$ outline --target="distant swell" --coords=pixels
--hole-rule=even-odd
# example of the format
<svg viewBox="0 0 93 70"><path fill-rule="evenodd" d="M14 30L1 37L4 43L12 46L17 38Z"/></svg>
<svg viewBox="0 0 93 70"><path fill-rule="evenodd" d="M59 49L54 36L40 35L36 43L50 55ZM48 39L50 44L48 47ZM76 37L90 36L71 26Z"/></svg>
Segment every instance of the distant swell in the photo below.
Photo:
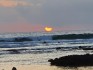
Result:
<svg viewBox="0 0 93 70"><path fill-rule="evenodd" d="M69 34L65 35L53 35L52 39L54 40L63 39L88 39L93 38L93 34Z"/></svg>
<svg viewBox="0 0 93 70"><path fill-rule="evenodd" d="M28 37L23 37L9 38L0 38L0 42L19 42L32 41L40 41L44 40L42 41L47 40L58 40L69 39L67 40L72 39L89 39L93 38L93 34L85 33L87 34L71 34L57 35L52 35L42 36L38 36L32 37L34 36Z"/></svg>
<svg viewBox="0 0 93 70"><path fill-rule="evenodd" d="M7 39L3 38L1 39L0 42L21 42L28 41L32 41L32 39L28 37L19 37L17 38L5 38Z"/></svg>

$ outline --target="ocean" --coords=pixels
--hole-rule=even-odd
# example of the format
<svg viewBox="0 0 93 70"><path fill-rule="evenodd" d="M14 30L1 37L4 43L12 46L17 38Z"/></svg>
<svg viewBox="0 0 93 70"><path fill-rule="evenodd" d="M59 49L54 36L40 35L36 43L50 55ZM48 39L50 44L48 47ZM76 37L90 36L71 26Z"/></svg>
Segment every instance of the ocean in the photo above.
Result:
<svg viewBox="0 0 93 70"><path fill-rule="evenodd" d="M38 65L49 65L51 64L47 61L50 59L53 59L58 58L63 56L72 55L79 55L88 53L92 54L93 52L92 50L88 51L86 51L79 49L79 46L83 46L81 47L88 46L93 47L93 38L85 39L63 39L53 40L52 37L56 35L62 35L67 34L65 35L72 34L78 34L93 33L93 31L70 31L66 32L40 32L24 33L0 33L0 65L35 65L33 64Z"/></svg>

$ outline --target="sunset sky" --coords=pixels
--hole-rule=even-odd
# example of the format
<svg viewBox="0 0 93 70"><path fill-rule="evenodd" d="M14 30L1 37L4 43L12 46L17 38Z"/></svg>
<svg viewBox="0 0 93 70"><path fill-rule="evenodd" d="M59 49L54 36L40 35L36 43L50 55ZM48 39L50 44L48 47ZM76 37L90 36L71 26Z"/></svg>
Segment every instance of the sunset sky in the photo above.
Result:
<svg viewBox="0 0 93 70"><path fill-rule="evenodd" d="M93 0L0 0L0 32L29 32L44 31L44 27L48 26L53 28L53 31L57 31L72 30L93 30Z"/></svg>

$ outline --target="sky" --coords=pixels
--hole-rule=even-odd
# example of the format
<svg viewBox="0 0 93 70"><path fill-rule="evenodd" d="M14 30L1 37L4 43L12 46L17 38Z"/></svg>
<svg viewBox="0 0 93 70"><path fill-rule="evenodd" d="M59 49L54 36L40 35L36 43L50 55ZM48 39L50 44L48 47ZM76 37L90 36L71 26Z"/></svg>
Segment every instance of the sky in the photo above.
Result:
<svg viewBox="0 0 93 70"><path fill-rule="evenodd" d="M0 0L0 32L31 32L44 31L44 27L49 26L47 27L52 27L53 29L53 31L57 31L74 30L93 30L93 0Z"/></svg>

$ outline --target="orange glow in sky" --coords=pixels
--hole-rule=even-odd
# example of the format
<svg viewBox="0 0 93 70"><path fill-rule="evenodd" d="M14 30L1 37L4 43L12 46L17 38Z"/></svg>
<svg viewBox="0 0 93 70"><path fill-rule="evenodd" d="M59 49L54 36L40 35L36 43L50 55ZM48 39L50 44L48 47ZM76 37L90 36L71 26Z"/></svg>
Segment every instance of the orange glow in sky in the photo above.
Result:
<svg viewBox="0 0 93 70"><path fill-rule="evenodd" d="M44 30L42 25L38 24L24 23L13 23L15 24L9 23L11 24L0 24L0 32L5 32L3 33L8 32L34 32L43 31Z"/></svg>
<svg viewBox="0 0 93 70"><path fill-rule="evenodd" d="M45 30L46 32L50 32L54 29L51 27L45 27Z"/></svg>

